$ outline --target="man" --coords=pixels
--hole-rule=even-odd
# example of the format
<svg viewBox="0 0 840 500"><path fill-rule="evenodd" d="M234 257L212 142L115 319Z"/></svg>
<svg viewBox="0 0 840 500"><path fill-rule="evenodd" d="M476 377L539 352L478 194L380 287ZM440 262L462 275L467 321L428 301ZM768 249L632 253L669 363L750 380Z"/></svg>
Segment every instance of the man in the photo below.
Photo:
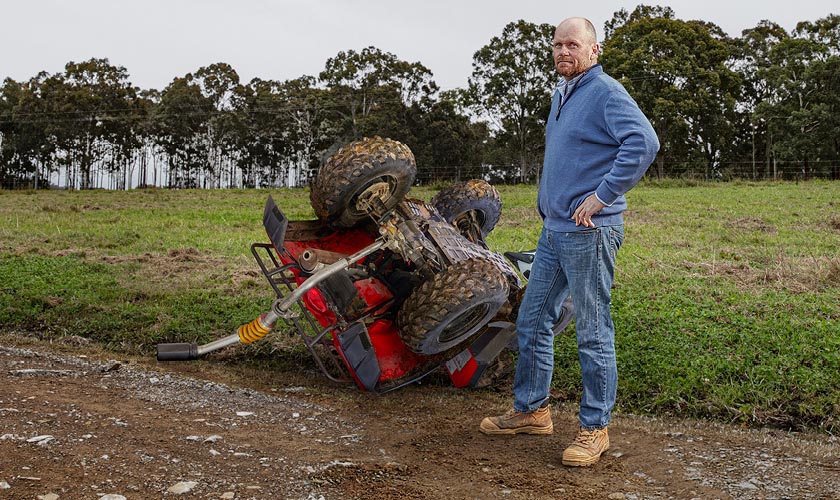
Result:
<svg viewBox="0 0 840 500"><path fill-rule="evenodd" d="M484 418L479 428L486 434L549 434L553 432L548 399L554 364L552 327L558 319L564 299L571 293L575 306L578 351L583 383L579 417L580 428L576 440L563 452L562 463L569 466L586 466L595 463L609 446L608 427L616 396L617 378L613 323L610 312L610 291L614 274L615 255L623 240L623 212L626 207L625 193L639 181L655 158L659 145L655 132L635 102L617 81L606 75L597 61L600 50L593 24L584 18L569 18L557 26L553 41L553 58L557 72L563 77L554 94L546 128L546 148L537 204L544 223L526 291L518 313L517 328L519 355L515 377L513 410L501 416Z"/></svg>

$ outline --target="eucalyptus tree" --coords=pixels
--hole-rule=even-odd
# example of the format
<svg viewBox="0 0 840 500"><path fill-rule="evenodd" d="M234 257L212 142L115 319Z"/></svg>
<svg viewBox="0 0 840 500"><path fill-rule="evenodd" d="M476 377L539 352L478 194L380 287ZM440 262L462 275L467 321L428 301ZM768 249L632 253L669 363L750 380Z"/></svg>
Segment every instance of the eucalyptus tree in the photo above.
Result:
<svg viewBox="0 0 840 500"><path fill-rule="evenodd" d="M12 182L17 174L17 170L13 166L15 162L14 157L16 153L13 142L10 138L14 132L14 127L11 120L13 103L13 98L16 102L16 91L21 87L18 83L8 78L4 80L3 87L0 87L0 188L11 186Z"/></svg>
<svg viewBox="0 0 840 500"><path fill-rule="evenodd" d="M13 121L13 109L19 100L23 85L7 77L0 88L0 188L13 187L22 176L26 170L22 163L22 159L16 143L18 138L18 124Z"/></svg>
<svg viewBox="0 0 840 500"><path fill-rule="evenodd" d="M174 79L157 97L149 130L159 150L163 152L169 166L168 184L173 187L208 188L239 185L240 180L236 167L241 151L240 130L243 126L239 118L239 112L241 96L239 76L228 63L215 63ZM242 181L246 186L250 185L250 177L242 177Z"/></svg>
<svg viewBox="0 0 840 500"><path fill-rule="evenodd" d="M34 98L33 85L37 82L37 78L23 84L7 77L0 89L0 187L13 187L19 185L27 185L37 189L43 185L43 180L49 177L53 149L45 134L43 116L40 112L43 102Z"/></svg>
<svg viewBox="0 0 840 500"><path fill-rule="evenodd" d="M612 19L605 22L604 27L604 39L606 40L612 37L616 29L631 22L646 18L657 18L676 19L675 11L671 7L665 6L651 6L640 4L632 11L623 8L618 11L614 12Z"/></svg>
<svg viewBox="0 0 840 500"><path fill-rule="evenodd" d="M464 107L466 92L463 88L441 92L438 99L430 99L419 109L415 108L411 114L412 146L418 165L417 182L431 182L441 180L459 180L482 177L481 165L484 161L484 146L489 137L489 132L484 122L472 122Z"/></svg>
<svg viewBox="0 0 840 500"><path fill-rule="evenodd" d="M340 131L341 123L331 115L329 90L317 87L317 80L310 76L304 76L283 82L279 89L281 98L285 104L282 108L283 117L288 125L288 143L290 147L287 151L287 158L293 169L293 176L291 180L295 185L305 184L312 175L326 158L327 153L335 142Z"/></svg>
<svg viewBox="0 0 840 500"><path fill-rule="evenodd" d="M818 175L827 175L834 179L840 179L840 135L836 134L840 126L840 15L832 14L813 22L802 22L797 25L793 35L805 38L818 45L815 56L811 61L806 72L806 79L810 88L809 104L794 120L814 142L813 155L815 159L812 170Z"/></svg>
<svg viewBox="0 0 840 500"><path fill-rule="evenodd" d="M160 101L154 110L152 121L153 136L158 147L165 155L168 165L168 187L193 188L200 186L200 174L206 167L207 161L206 138L209 122L215 110L213 101L202 93L200 86L192 81L190 74L175 79L161 92Z"/></svg>
<svg viewBox="0 0 840 500"><path fill-rule="evenodd" d="M96 166L118 178L128 163L137 145L133 138L134 131L132 124L137 112L136 101L138 89L128 81L128 73L124 67L110 65L108 60L95 58L80 63L68 62L63 73L47 77L40 84L38 97L45 103L47 122L46 132L55 142L59 159L68 166L68 179L75 178L74 172L78 173L78 188L83 189L94 187L92 180L92 170Z"/></svg>
<svg viewBox="0 0 840 500"><path fill-rule="evenodd" d="M756 71L757 76L765 81L772 91L767 99L757 104L755 112L758 117L768 123L768 133L773 137L772 152L774 162L779 161L796 168L795 176L808 178L814 175L830 175L835 178L840 177L837 164L840 160L840 141L835 132L840 124L838 117L840 110L840 82L837 77L840 72L840 62L838 32L839 16L833 15L813 23L807 22L799 24L793 35L778 42L768 52L765 64Z"/></svg>
<svg viewBox="0 0 840 500"><path fill-rule="evenodd" d="M193 74L187 75L187 79L199 87L204 97L212 103L212 111L206 122L206 129L203 143L206 151L206 161L203 166L203 187L221 187L225 162L232 167L239 153L234 138L241 124L237 119L235 112L239 105L236 101L240 84L240 78L236 71L227 63L216 63L200 68ZM253 187L254 183L250 177L243 176L244 187ZM232 171L228 171L229 184L233 184L234 177Z"/></svg>
<svg viewBox="0 0 840 500"><path fill-rule="evenodd" d="M113 108L114 112L105 116L108 123L106 131L106 137L111 149L107 169L115 178L117 187L121 189L128 189L132 188L133 171L142 156L145 143L144 137L148 128L147 123L151 105L144 96L148 94L136 87L129 85L124 96L115 101L121 107Z"/></svg>
<svg viewBox="0 0 840 500"><path fill-rule="evenodd" d="M336 120L341 122L341 140L346 141L387 130L397 137L393 132L395 118L404 122L408 107L421 101L437 92L438 88L433 79L432 72L420 63L403 61L393 54L374 47L367 47L358 52L351 50L339 52L336 56L327 60L324 70L319 74L319 81L329 92L331 110Z"/></svg>
<svg viewBox="0 0 840 500"><path fill-rule="evenodd" d="M291 125L286 112L286 104L281 91L282 82L262 80L254 78L249 84L241 86L237 91L240 104L237 115L241 125L238 129L237 140L241 153L237 160L238 167L247 184L286 185L284 178L287 172L287 158L291 153L292 148L289 140Z"/></svg>
<svg viewBox="0 0 840 500"><path fill-rule="evenodd" d="M155 89L140 90L136 104L138 110L137 117L134 123L135 131L135 137L139 144L137 156L138 172L138 181L136 187L158 186L158 156L155 151L156 145L155 140L154 117L155 109L160 101L160 92ZM152 167L152 177L149 179L149 170L150 162Z"/></svg>
<svg viewBox="0 0 840 500"><path fill-rule="evenodd" d="M739 75L726 66L732 55L732 44L716 25L697 21L685 21L664 17L646 17L642 11L630 15L624 24L616 23L611 37L605 41L601 59L606 71L622 83L652 122L662 146L655 162L655 172L660 177L680 173L692 167L692 163L704 164L707 178L719 174L728 148L735 134L736 104L741 84ZM677 162L681 159L688 162L680 166Z"/></svg>
<svg viewBox="0 0 840 500"><path fill-rule="evenodd" d="M784 28L770 21L763 20L754 27L742 31L742 36L735 40L735 54L732 66L742 76L744 83L741 103L746 119L744 130L745 136L741 142L748 146L748 150L753 178L763 177L768 178L773 176L771 165L773 137L764 114L756 112L761 103L770 103L778 99L776 90L764 77L766 70L770 65L770 54L773 47L790 36ZM758 165L764 163L761 176Z"/></svg>
<svg viewBox="0 0 840 500"><path fill-rule="evenodd" d="M524 183L530 179L533 165L540 165L544 149L544 128L550 105L551 93L559 77L555 73L551 52L551 47L555 26L548 24L536 24L521 20L507 24L500 35L492 37L489 43L478 50L473 56L472 73L469 79L469 89L473 111L478 119L487 121L494 132L496 142L518 166L517 180Z"/></svg>
<svg viewBox="0 0 840 500"><path fill-rule="evenodd" d="M297 185L305 184L312 170L320 165L323 153L336 139L329 116L327 91L317 87L315 77L304 76L284 82L256 79L237 89L239 105L237 112L239 123L237 143L241 153L237 161L243 176L255 184L276 186Z"/></svg>
<svg viewBox="0 0 840 500"><path fill-rule="evenodd" d="M280 175L278 168L282 163L283 152L286 148L284 138L285 125L282 121L280 108L283 104L276 89L280 83L255 78L247 84L239 86L235 91L237 95L235 99L237 103L235 116L238 126L232 128L234 141L239 152L235 163L244 180L256 184L258 175L272 178ZM233 177L232 170L229 177Z"/></svg>
<svg viewBox="0 0 840 500"><path fill-rule="evenodd" d="M798 23L794 33L798 36L805 37L826 47L827 51L827 55L833 56L840 55L840 15L836 14L830 14L824 18L821 18L813 22L809 21L805 21Z"/></svg>

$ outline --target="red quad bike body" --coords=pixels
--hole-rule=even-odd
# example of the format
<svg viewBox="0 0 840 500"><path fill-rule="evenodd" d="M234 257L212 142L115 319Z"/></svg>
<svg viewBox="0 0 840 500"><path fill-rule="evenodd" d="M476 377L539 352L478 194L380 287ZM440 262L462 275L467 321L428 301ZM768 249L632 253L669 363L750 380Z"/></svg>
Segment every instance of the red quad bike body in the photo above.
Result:
<svg viewBox="0 0 840 500"><path fill-rule="evenodd" d="M310 187L310 199L318 220L290 221L270 196L266 202L263 223L271 243L253 243L250 250L277 296L269 311L229 336L207 344L159 344L158 360L186 360L235 343L251 343L267 335L281 319L296 330L324 375L335 381L354 381L360 389L382 394L415 382L443 366L455 387L479 387L491 383L495 375L506 372L500 354L506 349L516 350L514 322L524 288L519 275L527 276L534 253L505 253L517 267L487 248L484 238L498 222L502 207L498 191L484 181L474 180L455 184L439 192L429 203L405 197L416 172L413 155L405 145L379 137L360 140L342 148L323 165ZM571 320L574 306L568 300L553 332L560 333Z"/></svg>
<svg viewBox="0 0 840 500"><path fill-rule="evenodd" d="M400 337L395 311L406 298L406 289L400 287L399 281L412 267L412 263L397 259L386 248L348 265L349 270L341 270L301 296L302 314L293 323L325 375L335 381L352 379L361 389L378 393L390 391L421 379L442 365L446 368L453 385L457 387L476 387L487 383L488 370L503 350L511 346L516 332L510 322L502 320L488 322L461 345L438 354L427 355L412 351ZM316 221L288 221L272 199L268 198L263 221L272 244L254 244L251 251L280 298L312 277L309 271L340 256L353 255L374 242L378 236L371 225L346 229L335 229ZM407 200L401 208L422 206L426 211L435 209L416 200ZM435 212L436 223L446 224Z"/></svg>
<svg viewBox="0 0 840 500"><path fill-rule="evenodd" d="M426 358L409 350L399 337L394 319L384 314L394 301L394 295L387 286L377 278L372 277L353 281L352 286L365 306L358 312L369 317L365 326L367 337L357 342L343 344L339 316L336 312L335 298L317 288L313 288L301 298L307 312L312 315L319 326L329 332L327 356L334 352L339 357L345 371L362 389L369 389L371 374L356 371L378 371L377 384L400 379L424 367ZM308 278L297 263L303 253L315 249L336 254L351 255L371 244L375 238L362 228L332 231L323 228L327 233L324 237L294 241L272 242L272 248L277 251L281 262L290 269L296 287ZM300 239L315 235L306 231L295 232L295 223L291 222L292 232ZM331 378L342 378L327 370L326 375ZM275 221L265 220L267 227ZM372 348L375 363L370 358ZM301 336L307 336L306 332L302 332ZM316 353L319 358L324 354ZM357 332L362 336L365 332Z"/></svg>

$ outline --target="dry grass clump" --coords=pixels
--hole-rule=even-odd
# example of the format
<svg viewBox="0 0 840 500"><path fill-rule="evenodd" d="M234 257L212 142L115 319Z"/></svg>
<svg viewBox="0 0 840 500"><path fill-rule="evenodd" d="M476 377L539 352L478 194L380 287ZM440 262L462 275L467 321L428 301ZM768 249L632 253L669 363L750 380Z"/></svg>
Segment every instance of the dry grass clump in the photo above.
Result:
<svg viewBox="0 0 840 500"><path fill-rule="evenodd" d="M756 231L773 234L779 232L776 226L766 223L763 219L756 217L748 217L746 218L738 218L733 221L732 226L734 228L746 230Z"/></svg>
<svg viewBox="0 0 840 500"><path fill-rule="evenodd" d="M822 291L827 287L840 287L840 257L791 256L781 253L766 262L755 262L723 260L714 260L710 262L682 262L684 267L702 276L724 277L733 281L744 291L769 288L797 293Z"/></svg>

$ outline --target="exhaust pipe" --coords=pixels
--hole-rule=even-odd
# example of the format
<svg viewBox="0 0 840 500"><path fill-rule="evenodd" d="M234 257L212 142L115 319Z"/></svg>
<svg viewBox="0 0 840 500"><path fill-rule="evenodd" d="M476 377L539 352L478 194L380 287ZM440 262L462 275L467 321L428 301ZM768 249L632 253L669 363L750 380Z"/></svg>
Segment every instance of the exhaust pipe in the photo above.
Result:
<svg viewBox="0 0 840 500"><path fill-rule="evenodd" d="M157 361L179 361L194 360L202 355L237 343L248 344L256 341L264 337L273 330L279 318L290 319L298 315L290 309L301 299L303 295L325 279L351 264L384 247L386 243L380 239L351 256L340 258L333 262L320 268L314 275L304 281L290 295L276 299L268 312L239 327L236 333L203 345L198 345L194 343L166 343L157 345ZM333 259L334 255L329 256L322 254L313 257L317 265L323 265L323 262L316 262L321 258Z"/></svg>
<svg viewBox="0 0 840 500"><path fill-rule="evenodd" d="M273 330L279 317L272 311L270 311L239 327L236 333L200 346L196 343L166 343L157 345L157 361L183 361L194 360L202 355L237 343L248 344L256 341L264 337Z"/></svg>
<svg viewBox="0 0 840 500"><path fill-rule="evenodd" d="M312 273L338 261L348 255L315 248L307 248L298 256L298 263L303 271L308 273Z"/></svg>
<svg viewBox="0 0 840 500"><path fill-rule="evenodd" d="M178 361L195 360L198 356L198 344L194 342L192 343L175 343L157 344L157 361Z"/></svg>

